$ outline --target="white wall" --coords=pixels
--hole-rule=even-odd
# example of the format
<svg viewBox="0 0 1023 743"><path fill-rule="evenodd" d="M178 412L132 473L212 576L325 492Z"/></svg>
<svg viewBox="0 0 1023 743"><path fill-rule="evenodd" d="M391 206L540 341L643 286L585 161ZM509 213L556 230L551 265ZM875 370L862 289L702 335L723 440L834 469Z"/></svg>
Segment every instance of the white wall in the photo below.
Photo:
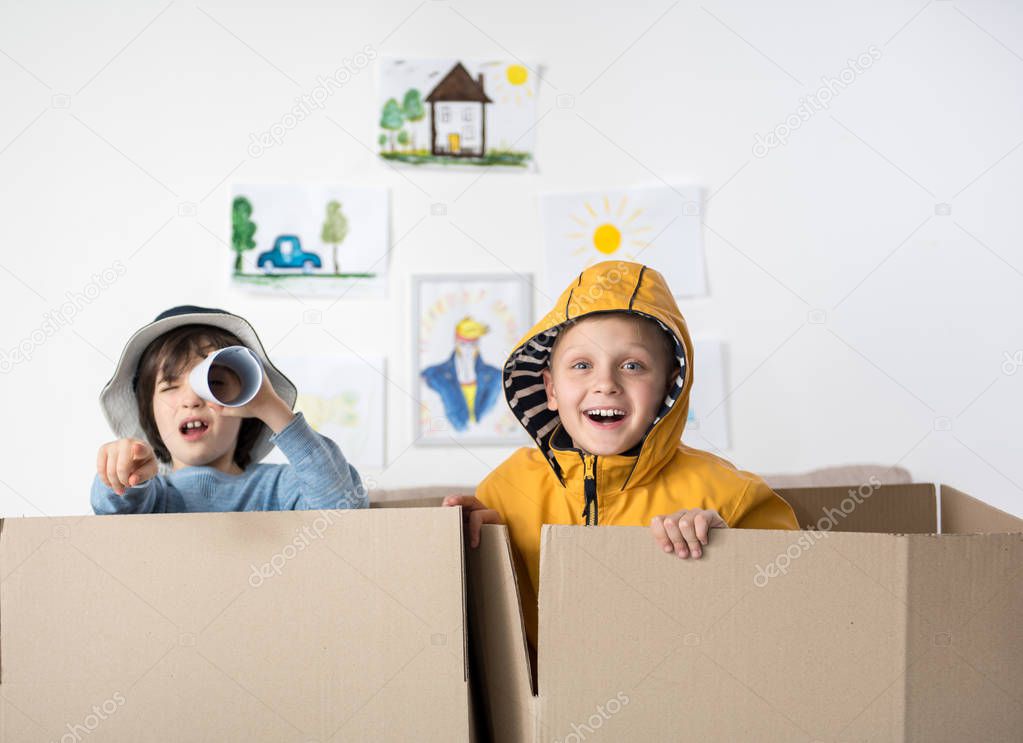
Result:
<svg viewBox="0 0 1023 743"><path fill-rule="evenodd" d="M383 184L392 188L394 249L391 300L340 302L324 314L324 326L360 353L389 357L388 469L372 475L384 486L477 480L510 451L412 448L408 288L417 272L543 270L536 191L698 179L713 192L705 218L711 297L682 303L694 334L728 339L734 461L753 470L777 473L847 462L901 463L919 479L949 482L1021 516L1023 372L1003 373L1003 360L1023 348L1023 146L1023 9L996 2L757 3L753 2L470 2L442 0L247 6L212 2L25 3L0 9L0 308L0 350L15 347L91 277L120 260L125 274L0 379L3 432L0 514L86 514L96 448L110 437L96 400L128 335L164 308L185 302L224 307L249 317L275 354L332 347L321 326L302 325L303 311L329 301L248 296L227 284L228 186L231 180ZM249 136L280 120L298 97L368 44L380 54L518 58L543 62L550 78L539 99L538 174L394 173L373 156L378 111L372 69L364 71L259 159L248 155ZM810 94L874 44L882 58L763 158L752 155L755 136L775 129ZM434 202L447 204L447 217L428 216ZM935 203L950 204L950 216L935 215ZM573 107L558 107L558 95L574 96Z"/></svg>

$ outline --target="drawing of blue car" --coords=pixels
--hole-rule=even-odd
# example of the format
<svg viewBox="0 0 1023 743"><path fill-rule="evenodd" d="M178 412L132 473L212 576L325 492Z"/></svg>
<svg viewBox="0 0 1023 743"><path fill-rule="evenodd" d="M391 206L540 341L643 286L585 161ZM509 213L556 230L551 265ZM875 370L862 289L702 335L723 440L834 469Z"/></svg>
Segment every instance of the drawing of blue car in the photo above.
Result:
<svg viewBox="0 0 1023 743"><path fill-rule="evenodd" d="M295 235L280 235L275 240L273 249L259 254L257 261L258 267L268 273L275 269L290 268L300 268L307 273L322 267L322 263L319 254L303 251L299 237Z"/></svg>

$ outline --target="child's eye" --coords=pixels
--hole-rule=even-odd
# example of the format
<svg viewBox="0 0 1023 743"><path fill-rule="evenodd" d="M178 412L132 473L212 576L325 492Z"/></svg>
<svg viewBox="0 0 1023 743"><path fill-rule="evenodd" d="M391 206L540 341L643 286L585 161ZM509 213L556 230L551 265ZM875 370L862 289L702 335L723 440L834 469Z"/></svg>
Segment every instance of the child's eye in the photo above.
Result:
<svg viewBox="0 0 1023 743"><path fill-rule="evenodd" d="M589 362L580 361L572 364L570 368L575 369L585 369L590 367Z"/></svg>
<svg viewBox="0 0 1023 743"><path fill-rule="evenodd" d="M630 362L625 362L622 366L625 370L636 371L643 369L642 363L635 361L628 361Z"/></svg>

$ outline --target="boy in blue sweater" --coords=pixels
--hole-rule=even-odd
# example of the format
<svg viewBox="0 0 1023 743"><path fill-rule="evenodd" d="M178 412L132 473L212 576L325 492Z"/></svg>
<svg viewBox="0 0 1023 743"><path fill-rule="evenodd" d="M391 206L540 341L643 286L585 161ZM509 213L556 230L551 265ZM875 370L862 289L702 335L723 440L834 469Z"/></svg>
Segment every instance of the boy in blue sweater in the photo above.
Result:
<svg viewBox="0 0 1023 743"><path fill-rule="evenodd" d="M120 358L114 376L101 393L101 406L118 439L100 446L91 499L96 514L367 508L367 493L355 468L348 463L336 443L312 430L302 414L291 412L297 395L294 385L270 362L254 330L243 318L217 309L183 306L166 311L132 336ZM254 352L264 366L263 384L255 398L241 407L226 407L204 401L189 387L188 372L213 350L242 344ZM274 465L258 463L276 444L286 456L290 464ZM215 392L236 382L228 372L212 372L210 384Z"/></svg>

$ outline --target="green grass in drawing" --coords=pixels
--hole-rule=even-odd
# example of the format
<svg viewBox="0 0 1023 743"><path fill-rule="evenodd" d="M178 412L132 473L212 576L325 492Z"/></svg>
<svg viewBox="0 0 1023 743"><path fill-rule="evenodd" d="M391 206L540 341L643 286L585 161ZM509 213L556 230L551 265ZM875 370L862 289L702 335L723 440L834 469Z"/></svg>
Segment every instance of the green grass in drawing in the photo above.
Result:
<svg viewBox="0 0 1023 743"><path fill-rule="evenodd" d="M424 150L410 152L381 152L380 157L384 159L416 165L427 164L435 164L473 166L489 166L498 165L518 167L527 167L532 157L530 153L496 150L488 150L485 155L478 157L461 157L438 155L433 155Z"/></svg>
<svg viewBox="0 0 1023 743"><path fill-rule="evenodd" d="M302 280L333 279L369 279L378 277L376 273L288 273L256 273L234 272L232 276L233 280L239 283L263 286L270 286L279 285L283 282L287 284Z"/></svg>

